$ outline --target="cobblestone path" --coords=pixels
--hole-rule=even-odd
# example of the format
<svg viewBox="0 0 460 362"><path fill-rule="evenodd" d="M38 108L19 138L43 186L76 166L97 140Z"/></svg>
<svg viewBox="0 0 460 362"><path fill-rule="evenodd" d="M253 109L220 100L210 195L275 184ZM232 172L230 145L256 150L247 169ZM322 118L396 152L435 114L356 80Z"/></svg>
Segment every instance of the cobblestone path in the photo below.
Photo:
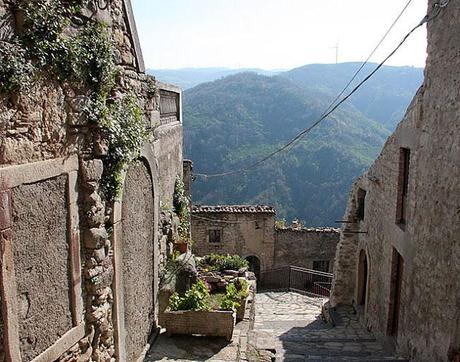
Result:
<svg viewBox="0 0 460 362"><path fill-rule="evenodd" d="M249 316L235 327L233 342L229 343L220 338L212 338L185 336L166 337L164 333L160 334L145 358L143 362L164 361L208 361L217 362L230 361L269 362L274 361L299 362L324 362L365 361L372 362L405 361L393 357L375 338L372 334L362 327L352 309L344 307L338 310L335 315L337 326L331 328L320 317L323 300L307 297L296 293L271 292L257 294L255 302L255 314L253 330L249 330L251 322Z"/></svg>
<svg viewBox="0 0 460 362"><path fill-rule="evenodd" d="M351 308L342 308L337 311L336 317L338 322L336 327L331 327L324 323L320 317L321 307L324 300L311 298L295 293L272 292L257 294L254 330L249 333L247 354L246 358L250 361L270 361L270 354L266 351L271 351L278 361L371 361L403 361L393 357L378 343L373 335L361 326Z"/></svg>

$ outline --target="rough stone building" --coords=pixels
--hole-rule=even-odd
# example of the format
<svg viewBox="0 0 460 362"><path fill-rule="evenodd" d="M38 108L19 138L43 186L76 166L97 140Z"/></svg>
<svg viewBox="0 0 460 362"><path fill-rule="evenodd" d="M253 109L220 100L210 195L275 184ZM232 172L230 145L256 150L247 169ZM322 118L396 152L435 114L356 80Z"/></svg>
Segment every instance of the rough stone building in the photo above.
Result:
<svg viewBox="0 0 460 362"><path fill-rule="evenodd" d="M286 266L295 266L324 271L332 271L336 247L339 240L339 233L337 229L329 228L289 228L279 229L275 227L275 209L269 206L249 205L199 206L193 206L192 219L192 228L193 250L199 257L210 253L227 254L237 254L247 259L257 273L275 268Z"/></svg>
<svg viewBox="0 0 460 362"><path fill-rule="evenodd" d="M381 154L372 166L353 186L344 220L348 221L343 227L337 252L331 301L332 305L355 303L365 324L373 331L394 345L397 351L405 357L417 361L458 361L460 356L460 60L460 2L444 0L445 8L435 7L436 1L429 1L429 14L440 13L428 23L428 54L425 72L425 80L409 108L405 117L385 145Z"/></svg>
<svg viewBox="0 0 460 362"><path fill-rule="evenodd" d="M255 205L241 205L207 206L193 205L192 214L192 228L193 251L198 257L213 253L222 254L236 254L248 260L257 275L261 270L272 269L273 265L275 234L274 236L275 220L275 211L271 206Z"/></svg>
<svg viewBox="0 0 460 362"><path fill-rule="evenodd" d="M0 361L135 361L140 356L156 326L160 250L169 250L159 244L170 240L161 235L163 229L175 218L173 211L160 220L160 210L171 210L176 178L182 176L181 92L178 88L161 83L146 75L129 0L96 1L88 0L0 1L0 274L1 309L0 324Z"/></svg>
<svg viewBox="0 0 460 362"><path fill-rule="evenodd" d="M287 266L296 266L326 272L332 272L334 263L336 248L339 241L339 230L334 228L294 228L276 228L275 234L274 267L277 268Z"/></svg>

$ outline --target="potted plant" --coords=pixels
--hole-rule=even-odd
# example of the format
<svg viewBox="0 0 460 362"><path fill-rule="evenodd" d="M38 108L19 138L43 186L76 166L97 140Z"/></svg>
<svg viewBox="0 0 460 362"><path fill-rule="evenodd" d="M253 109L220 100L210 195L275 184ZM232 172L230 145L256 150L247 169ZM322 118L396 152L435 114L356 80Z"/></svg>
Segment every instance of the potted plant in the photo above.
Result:
<svg viewBox="0 0 460 362"><path fill-rule="evenodd" d="M233 331L236 321L236 314L233 309L229 310L212 310L209 291L205 283L201 279L196 283L182 297L175 293L170 297L169 304L169 308L164 314L164 326L168 336L175 334L193 335L193 334L209 336L223 337L230 341L232 340Z"/></svg>

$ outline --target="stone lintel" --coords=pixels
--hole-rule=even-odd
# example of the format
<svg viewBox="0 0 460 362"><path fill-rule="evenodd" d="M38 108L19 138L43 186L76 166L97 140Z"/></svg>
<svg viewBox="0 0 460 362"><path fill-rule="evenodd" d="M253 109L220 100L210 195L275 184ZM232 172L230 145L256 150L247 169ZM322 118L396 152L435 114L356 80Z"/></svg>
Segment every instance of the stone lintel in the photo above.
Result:
<svg viewBox="0 0 460 362"><path fill-rule="evenodd" d="M24 184L37 182L55 177L65 173L69 173L73 171L78 171L78 156L72 156L68 158L61 158L18 165L13 165L0 168L0 191L10 189Z"/></svg>

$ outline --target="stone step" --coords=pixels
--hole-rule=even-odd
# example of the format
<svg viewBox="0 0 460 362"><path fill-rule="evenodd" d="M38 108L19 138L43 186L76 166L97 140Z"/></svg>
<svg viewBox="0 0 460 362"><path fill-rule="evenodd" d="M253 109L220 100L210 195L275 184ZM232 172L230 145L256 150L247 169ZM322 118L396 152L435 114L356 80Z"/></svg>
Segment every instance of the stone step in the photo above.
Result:
<svg viewBox="0 0 460 362"><path fill-rule="evenodd" d="M341 356L334 355L325 356L321 355L313 355L315 354L308 355L287 353L285 354L276 354L276 361L293 362L299 362L303 361L307 362L330 362L334 361L341 362L347 362L345 361L354 362L356 361L361 362L408 362L408 360L399 358L392 356L353 355L342 354Z"/></svg>

